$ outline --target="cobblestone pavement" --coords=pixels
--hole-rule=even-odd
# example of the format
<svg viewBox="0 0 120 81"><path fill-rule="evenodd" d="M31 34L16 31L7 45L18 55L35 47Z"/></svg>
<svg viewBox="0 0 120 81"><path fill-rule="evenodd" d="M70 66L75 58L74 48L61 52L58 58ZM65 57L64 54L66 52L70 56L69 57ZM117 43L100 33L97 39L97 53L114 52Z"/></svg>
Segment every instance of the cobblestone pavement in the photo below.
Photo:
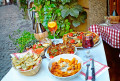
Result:
<svg viewBox="0 0 120 81"><path fill-rule="evenodd" d="M4 6L0 7L0 81L4 76L8 71L9 71L11 67L11 63L10 54L16 52L17 52L16 49L16 48L13 44L11 40L9 39L9 35L13 33L13 31L16 31L18 29L23 30L21 31L26 30L27 30L31 32L33 32L31 22L30 20L25 20L23 16L22 15L23 12L16 6L14 5L6 5L8 6Z"/></svg>

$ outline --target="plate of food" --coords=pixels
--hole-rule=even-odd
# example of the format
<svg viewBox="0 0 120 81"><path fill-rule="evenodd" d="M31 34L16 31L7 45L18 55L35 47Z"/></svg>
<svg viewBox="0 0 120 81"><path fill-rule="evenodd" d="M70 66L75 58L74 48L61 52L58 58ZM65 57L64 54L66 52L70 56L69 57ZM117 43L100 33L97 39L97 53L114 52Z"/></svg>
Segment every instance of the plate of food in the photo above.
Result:
<svg viewBox="0 0 120 81"><path fill-rule="evenodd" d="M48 38L46 38L44 39L39 41L39 43L40 43L46 48L47 48L52 44L52 40Z"/></svg>
<svg viewBox="0 0 120 81"><path fill-rule="evenodd" d="M93 37L94 46L97 46L100 42L100 40L99 35L93 32L87 31L89 32L72 32L64 35L62 39L63 39L63 43L70 43L76 47L79 48L83 48L82 46L82 42L83 38L82 40L83 35L90 36L92 35Z"/></svg>
<svg viewBox="0 0 120 81"><path fill-rule="evenodd" d="M45 48L42 44L38 43L36 45L35 43L32 47L33 52L34 52L39 55L41 56L44 55L44 50Z"/></svg>
<svg viewBox="0 0 120 81"><path fill-rule="evenodd" d="M48 65L48 68L51 75L56 78L63 80L69 80L74 78L78 76L79 74L80 76L80 72L82 68L83 64L83 62L81 58L76 55L70 54L61 54L63 55L59 55L52 59L50 61Z"/></svg>
<svg viewBox="0 0 120 81"><path fill-rule="evenodd" d="M71 44L70 44L58 43L60 44L52 45L46 50L45 55L48 59L51 59L58 55L65 54L75 54L77 52L77 48Z"/></svg>
<svg viewBox="0 0 120 81"><path fill-rule="evenodd" d="M33 49L42 48L46 49L52 44L52 40L48 38L44 38L46 39L40 40L40 41L35 43L35 44L25 48L27 49L25 50L28 50L32 48Z"/></svg>

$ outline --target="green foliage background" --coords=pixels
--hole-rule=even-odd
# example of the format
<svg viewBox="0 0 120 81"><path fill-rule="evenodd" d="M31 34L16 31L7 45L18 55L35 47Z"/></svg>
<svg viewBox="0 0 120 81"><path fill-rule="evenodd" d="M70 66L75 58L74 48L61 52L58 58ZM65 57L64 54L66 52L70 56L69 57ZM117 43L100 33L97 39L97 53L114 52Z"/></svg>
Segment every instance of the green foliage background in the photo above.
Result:
<svg viewBox="0 0 120 81"><path fill-rule="evenodd" d="M43 7L39 10L37 12L39 16L39 20L48 32L49 36L48 34L48 38L52 38L51 39L53 38L53 34L52 36L51 33L48 29L48 23L49 21L53 21L55 20L57 22L58 28L55 34L56 39L57 38L61 38L63 35L73 31L70 27L71 23L69 22L69 18L72 22L72 25L75 27L79 26L80 24L85 22L84 20L86 19L87 15L87 14L83 9L77 2L77 0L34 0L34 4L36 7L31 8L35 10L37 6L38 7L42 6Z"/></svg>

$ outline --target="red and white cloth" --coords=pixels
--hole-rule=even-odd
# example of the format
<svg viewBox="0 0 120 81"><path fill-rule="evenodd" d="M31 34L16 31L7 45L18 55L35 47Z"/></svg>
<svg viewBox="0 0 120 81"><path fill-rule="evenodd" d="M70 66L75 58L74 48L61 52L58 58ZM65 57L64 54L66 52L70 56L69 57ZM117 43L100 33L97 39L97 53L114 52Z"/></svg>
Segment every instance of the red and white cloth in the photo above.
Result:
<svg viewBox="0 0 120 81"><path fill-rule="evenodd" d="M114 48L119 48L120 50L120 23L118 24L114 24L111 26L107 26L95 25L91 25L88 30L92 32L94 32L98 34L100 37L100 34L102 38L105 42L106 40L106 44L107 43Z"/></svg>
<svg viewBox="0 0 120 81"><path fill-rule="evenodd" d="M96 78L106 71L107 69L108 71L109 67L99 62L94 60L95 72L95 76ZM88 81L91 81L92 79L92 69L91 71L92 63L92 59L89 59L89 60L83 63L83 67L81 73L80 71L81 75L81 78L85 80L86 73L87 69L87 66L86 65L88 61L90 64L89 68L89 72Z"/></svg>

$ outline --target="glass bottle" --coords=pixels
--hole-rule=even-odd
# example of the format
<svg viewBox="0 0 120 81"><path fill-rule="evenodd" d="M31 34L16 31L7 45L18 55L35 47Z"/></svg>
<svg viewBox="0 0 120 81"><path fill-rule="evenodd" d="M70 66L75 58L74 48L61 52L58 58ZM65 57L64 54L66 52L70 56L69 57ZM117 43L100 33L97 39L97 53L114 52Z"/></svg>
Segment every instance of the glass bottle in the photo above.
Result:
<svg viewBox="0 0 120 81"><path fill-rule="evenodd" d="M39 22L37 18L38 18L38 14L36 14L36 19L35 30L35 34L34 35L36 39L40 41L41 40L47 38L48 34L48 33L44 27L43 26L41 22Z"/></svg>
<svg viewBox="0 0 120 81"><path fill-rule="evenodd" d="M116 10L116 2L113 2L113 9L112 16L118 16L118 14Z"/></svg>

